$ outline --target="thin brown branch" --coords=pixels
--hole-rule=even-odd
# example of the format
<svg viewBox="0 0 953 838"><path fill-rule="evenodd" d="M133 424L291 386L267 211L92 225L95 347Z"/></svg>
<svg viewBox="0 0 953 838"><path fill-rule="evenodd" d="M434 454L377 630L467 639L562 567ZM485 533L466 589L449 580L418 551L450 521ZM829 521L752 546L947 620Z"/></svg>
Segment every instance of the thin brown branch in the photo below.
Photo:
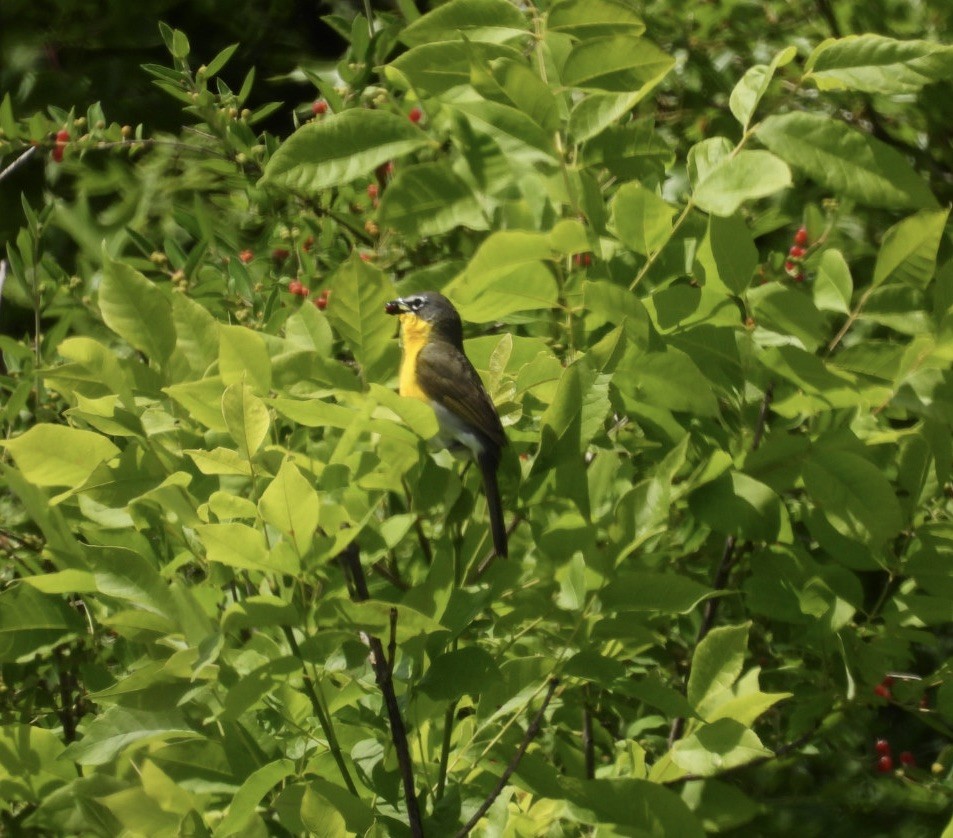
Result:
<svg viewBox="0 0 953 838"><path fill-rule="evenodd" d="M329 749L336 763L349 792L356 796L358 792L346 764L330 718L317 693L312 677L308 671L291 626L282 626L283 631L293 655L299 660L302 670L302 676L304 688L327 741Z"/></svg>
<svg viewBox="0 0 953 838"><path fill-rule="evenodd" d="M380 639L370 635L362 635L369 648L369 658L387 710L391 733L403 786L411 835L415 838L423 838L422 820L414 782L413 768L407 736L392 678L392 673ZM357 545L353 541L339 556L351 581L352 598L357 602L366 601L370 596Z"/></svg>
<svg viewBox="0 0 953 838"><path fill-rule="evenodd" d="M545 712L558 686L559 682L557 678L553 678L549 681L548 689L541 706L528 727L516 752L510 761L493 790L463 827L456 834L456 838L465 838L479 822L505 788L510 778L516 770L528 747L538 734L541 728Z"/></svg>
<svg viewBox="0 0 953 838"><path fill-rule="evenodd" d="M737 540L734 535L728 535L725 540L721 558L712 585L713 590L720 592L727 588L731 573L741 550L736 550ZM770 382L764 392L754 430L751 446L752 451L757 450L762 441L773 396L774 383ZM722 598L716 596L706 600L702 617L695 640L695 648L702 642L713 627ZM685 717L676 717L672 723L668 739L668 743L670 747L683 736L686 722Z"/></svg>

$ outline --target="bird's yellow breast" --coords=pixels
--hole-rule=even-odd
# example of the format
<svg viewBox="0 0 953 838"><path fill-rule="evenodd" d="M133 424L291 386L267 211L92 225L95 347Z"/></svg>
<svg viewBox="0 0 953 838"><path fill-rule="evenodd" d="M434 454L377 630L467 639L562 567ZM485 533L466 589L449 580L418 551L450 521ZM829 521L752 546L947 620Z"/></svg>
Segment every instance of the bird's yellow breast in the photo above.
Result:
<svg viewBox="0 0 953 838"><path fill-rule="evenodd" d="M431 330L431 324L421 319L412 313L404 313L399 316L401 327L401 338L403 354L399 375L399 392L401 396L415 398L429 403L430 399L420 387L417 381L416 368L417 357L420 351L427 343Z"/></svg>

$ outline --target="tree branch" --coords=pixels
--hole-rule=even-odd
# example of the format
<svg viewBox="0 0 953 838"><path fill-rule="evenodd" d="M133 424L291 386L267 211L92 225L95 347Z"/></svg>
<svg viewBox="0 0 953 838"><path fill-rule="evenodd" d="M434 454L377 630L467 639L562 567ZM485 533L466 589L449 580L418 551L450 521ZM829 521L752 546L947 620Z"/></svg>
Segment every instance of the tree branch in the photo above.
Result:
<svg viewBox="0 0 953 838"><path fill-rule="evenodd" d="M412 764L407 736L392 679L392 671L379 638L369 635L362 636L369 648L369 657L377 683L382 692L389 719L392 741L394 745L405 796L411 835L415 838L423 838L422 821L415 787ZM367 601L370 597L356 542L352 542L339 556L352 584L352 598L357 602ZM395 631L396 615L394 611L391 618L392 631Z"/></svg>
<svg viewBox="0 0 953 838"><path fill-rule="evenodd" d="M510 778L517 768L528 747L538 734L541 727L545 712L559 684L558 678L552 678L549 682L548 689L541 706L528 727L516 752L504 771L494 789L460 831L457 832L455 838L465 838L483 817L506 786Z"/></svg>
<svg viewBox="0 0 953 838"><path fill-rule="evenodd" d="M722 591L727 588L731 572L740 551L736 551L737 541L735 535L728 535L725 540L721 557L712 586L715 591ZM755 427L750 450L755 452L761 444L768 415L773 398L774 383L770 382L765 389ZM702 618L695 640L695 648L707 636L714 624L722 597L713 597L706 600ZM685 717L676 717L671 726L668 740L669 748L683 736L686 721Z"/></svg>

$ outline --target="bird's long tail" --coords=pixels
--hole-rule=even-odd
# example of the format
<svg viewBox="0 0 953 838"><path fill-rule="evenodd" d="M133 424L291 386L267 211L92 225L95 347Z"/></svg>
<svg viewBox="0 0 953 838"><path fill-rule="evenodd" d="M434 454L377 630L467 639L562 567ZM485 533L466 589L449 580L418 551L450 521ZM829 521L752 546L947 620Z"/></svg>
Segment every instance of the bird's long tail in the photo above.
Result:
<svg viewBox="0 0 953 838"><path fill-rule="evenodd" d="M495 552L499 557L507 557L508 553L507 535L497 477L498 460L492 457L480 456L478 462L482 476L487 501L492 539Z"/></svg>

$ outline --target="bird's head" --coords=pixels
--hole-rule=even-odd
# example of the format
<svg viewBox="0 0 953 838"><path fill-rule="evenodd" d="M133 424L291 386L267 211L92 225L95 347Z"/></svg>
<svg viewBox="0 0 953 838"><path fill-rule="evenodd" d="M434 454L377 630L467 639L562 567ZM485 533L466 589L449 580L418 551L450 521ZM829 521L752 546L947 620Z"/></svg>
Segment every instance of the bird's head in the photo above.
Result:
<svg viewBox="0 0 953 838"><path fill-rule="evenodd" d="M437 292L428 291L397 298L386 303L385 310L388 314L397 315L405 331L435 333L443 339L452 342L458 346L462 346L462 324L459 314L447 298Z"/></svg>

